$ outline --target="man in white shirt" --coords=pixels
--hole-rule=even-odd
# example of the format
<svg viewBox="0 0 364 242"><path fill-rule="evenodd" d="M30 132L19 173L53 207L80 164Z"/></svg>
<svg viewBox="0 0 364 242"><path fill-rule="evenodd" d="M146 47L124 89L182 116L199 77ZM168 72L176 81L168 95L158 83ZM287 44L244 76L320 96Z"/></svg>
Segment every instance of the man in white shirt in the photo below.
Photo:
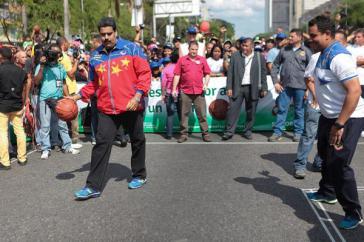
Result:
<svg viewBox="0 0 364 242"><path fill-rule="evenodd" d="M187 42L180 45L179 52L179 57L185 56L185 55L189 54L189 43L192 41L196 41L197 31L197 29L193 26L192 26L187 29ZM204 57L205 57L205 44L200 42L196 42L198 43L198 55Z"/></svg>
<svg viewBox="0 0 364 242"><path fill-rule="evenodd" d="M242 40L240 45L241 50L234 53L231 58L231 62L229 66L227 77L227 95L229 98L229 106L227 114L226 127L225 131L222 137L222 140L228 140L234 135L240 115L241 105L245 99L246 121L242 136L248 139L252 139L252 130L255 120L255 115L259 97L264 97L267 93L266 70L266 64L264 56L258 52L253 52L253 41L251 38L247 38Z"/></svg>
<svg viewBox="0 0 364 242"><path fill-rule="evenodd" d="M349 51L352 55L357 66L357 70L362 91L362 96L364 99L364 28L360 28L362 29L358 29L355 33L355 45L354 45L347 49L349 50ZM364 132L362 132L360 136L364 137Z"/></svg>
<svg viewBox="0 0 364 242"><path fill-rule="evenodd" d="M321 54L316 65L315 74L315 83L317 99L319 104L322 115L319 120L318 135L318 142L317 146L319 155L322 159L322 178L319 184L319 191L307 193L308 198L313 201L334 204L337 200L341 204L345 212L345 217L338 226L342 229L354 229L363 221L354 172L350 165L353 156L361 133L364 127L364 102L361 98L361 89L355 63L346 48L338 42L334 40L335 26L329 17L319 16L309 22L309 33L312 40L318 47L321 52Z"/></svg>

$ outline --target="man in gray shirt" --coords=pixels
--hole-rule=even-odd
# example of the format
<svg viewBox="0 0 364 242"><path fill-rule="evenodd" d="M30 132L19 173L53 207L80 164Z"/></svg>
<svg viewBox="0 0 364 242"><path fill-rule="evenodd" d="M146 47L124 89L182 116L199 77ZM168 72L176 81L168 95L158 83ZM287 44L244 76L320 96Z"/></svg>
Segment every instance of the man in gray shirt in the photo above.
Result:
<svg viewBox="0 0 364 242"><path fill-rule="evenodd" d="M276 122L273 128L274 133L267 141L273 142L280 141L282 136L289 107L292 99L293 99L295 113L294 114L294 122L293 120L294 132L293 141L298 142L303 131L304 125L304 95L306 87L304 79L304 75L305 69L308 64L312 54L308 48L302 45L302 32L298 29L291 29L289 37L289 45L280 50L280 51L273 63L271 74L275 89L279 94L279 95L276 101L278 109Z"/></svg>

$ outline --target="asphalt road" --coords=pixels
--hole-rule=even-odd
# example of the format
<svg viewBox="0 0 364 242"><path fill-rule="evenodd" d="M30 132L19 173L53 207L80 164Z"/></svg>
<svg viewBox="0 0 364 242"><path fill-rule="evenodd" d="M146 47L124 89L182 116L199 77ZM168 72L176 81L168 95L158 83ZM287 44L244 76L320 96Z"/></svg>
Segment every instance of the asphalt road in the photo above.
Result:
<svg viewBox="0 0 364 242"><path fill-rule="evenodd" d="M131 177L130 164L130 143L127 148L114 147L112 153L104 191L101 197L82 202L74 201L73 192L83 186L88 172L92 144L86 142L79 155L63 154L54 151L48 160L40 160L40 153L35 152L29 155L29 164L23 168L14 162L10 171L0 171L0 222L0 241L177 241L181 242L198 241L364 241L364 226L362 225L354 231L339 231L336 227L343 215L340 205L310 204L301 189L309 189L316 188L321 174L308 171L306 179L298 181L292 177L293 165L297 144L292 142L288 138L279 143L266 143L266 133L255 134L254 141L248 141L237 135L229 142L221 142L219 135L213 134L214 143L202 143L199 134L194 134L185 144L177 144L175 140L167 141L159 135L147 134L147 160L148 182L142 189L128 191L127 182ZM358 186L364 187L364 144L360 143L353 161L353 166L356 171ZM359 192L361 201L364 201L364 188Z"/></svg>

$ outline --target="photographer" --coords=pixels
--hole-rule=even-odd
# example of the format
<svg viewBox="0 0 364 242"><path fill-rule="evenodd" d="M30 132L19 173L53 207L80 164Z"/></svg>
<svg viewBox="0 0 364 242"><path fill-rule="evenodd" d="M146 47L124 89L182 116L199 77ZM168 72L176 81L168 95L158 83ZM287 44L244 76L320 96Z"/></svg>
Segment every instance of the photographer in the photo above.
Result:
<svg viewBox="0 0 364 242"><path fill-rule="evenodd" d="M41 149L42 150L41 159L48 159L51 147L50 140L50 127L54 126L50 123L58 124L59 133L62 140L62 150L67 153L78 154L80 151L71 147L71 140L68 131L67 123L65 121L58 119L56 113L51 109L56 101L64 96L68 96L69 94L66 82L66 78L67 74L63 66L57 61L62 55L61 50L57 44L51 44L44 52L43 56L40 59L40 63L36 68L34 80L35 85L39 86L39 98L38 107L41 126L39 133ZM51 119L53 115L54 119Z"/></svg>
<svg viewBox="0 0 364 242"><path fill-rule="evenodd" d="M61 50L62 52L62 58L60 62L63 66L67 74L66 80L66 84L68 88L69 95L75 95L78 91L76 79L76 74L80 58L79 48L72 48L71 57L67 54L70 49L70 45L68 41L65 37L59 37L56 42ZM78 130L79 128L78 121L77 117L71 121L72 139L72 147L77 149L82 147L82 145L78 143L79 134Z"/></svg>

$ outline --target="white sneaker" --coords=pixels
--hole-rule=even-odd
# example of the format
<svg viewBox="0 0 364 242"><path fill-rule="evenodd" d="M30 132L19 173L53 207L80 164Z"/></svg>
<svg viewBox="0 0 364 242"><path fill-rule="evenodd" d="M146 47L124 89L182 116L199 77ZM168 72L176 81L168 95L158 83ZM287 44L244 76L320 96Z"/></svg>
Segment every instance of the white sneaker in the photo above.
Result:
<svg viewBox="0 0 364 242"><path fill-rule="evenodd" d="M50 154L48 150L44 150L46 151L42 151L41 158L42 159L48 159L48 158Z"/></svg>
<svg viewBox="0 0 364 242"><path fill-rule="evenodd" d="M71 144L71 147L74 149L79 149L83 147L83 145L79 143L74 143L76 144Z"/></svg>
<svg viewBox="0 0 364 242"><path fill-rule="evenodd" d="M73 154L73 155L81 153L80 152L80 151L71 147L69 150L65 151L65 153L69 153Z"/></svg>
<svg viewBox="0 0 364 242"><path fill-rule="evenodd" d="M94 140L92 140L91 143L92 145L96 145L96 141Z"/></svg>
<svg viewBox="0 0 364 242"><path fill-rule="evenodd" d="M361 132L361 137L363 137L364 139L364 131Z"/></svg>

